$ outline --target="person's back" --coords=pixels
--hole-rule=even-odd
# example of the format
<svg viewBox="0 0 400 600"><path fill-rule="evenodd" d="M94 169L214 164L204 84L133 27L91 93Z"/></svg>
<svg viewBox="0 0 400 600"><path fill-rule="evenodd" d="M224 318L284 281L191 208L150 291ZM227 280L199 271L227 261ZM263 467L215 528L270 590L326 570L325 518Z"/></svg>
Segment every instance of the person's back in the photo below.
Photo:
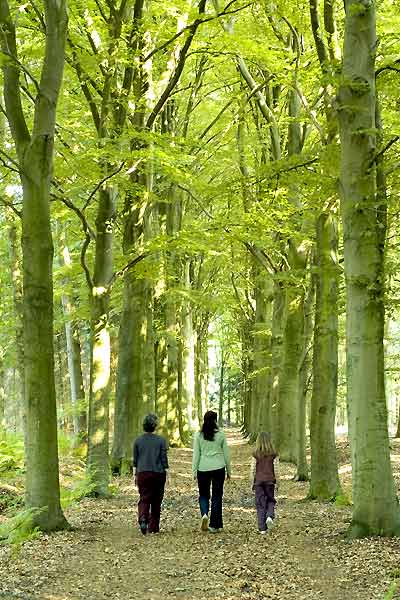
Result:
<svg viewBox="0 0 400 600"><path fill-rule="evenodd" d="M254 483L260 483L264 482L267 483L276 483L276 479L274 465L274 461L277 455L275 453L263 455L258 455L253 452L253 456L256 462L255 467L255 474Z"/></svg>
<svg viewBox="0 0 400 600"><path fill-rule="evenodd" d="M167 447L166 439L154 433L158 423L157 415L151 413L144 418L143 423L144 433L135 440L133 448L133 464L135 468L135 481L138 487L139 492L138 513L138 520L141 532L144 534L148 533L157 533L159 530L161 507L166 479L166 472L168 468Z"/></svg>
<svg viewBox="0 0 400 600"><path fill-rule="evenodd" d="M204 471L208 471L228 467L228 472L230 472L230 459L225 435L223 431L217 430L214 435L214 440L209 440L205 439L203 433L199 432L195 434L197 438L194 443L194 474L197 470Z"/></svg>
<svg viewBox="0 0 400 600"><path fill-rule="evenodd" d="M167 447L165 439L161 436L154 433L148 432L144 433L135 440L134 447L134 465L137 473L146 471L159 473L163 473L168 468L167 451Z"/></svg>

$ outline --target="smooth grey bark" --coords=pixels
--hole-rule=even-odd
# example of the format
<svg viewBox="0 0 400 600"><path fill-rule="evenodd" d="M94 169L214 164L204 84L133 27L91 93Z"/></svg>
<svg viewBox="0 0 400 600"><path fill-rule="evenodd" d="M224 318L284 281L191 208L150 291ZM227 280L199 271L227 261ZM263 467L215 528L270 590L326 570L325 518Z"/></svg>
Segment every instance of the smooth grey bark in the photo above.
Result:
<svg viewBox="0 0 400 600"><path fill-rule="evenodd" d="M305 425L299 425L299 419L305 418L305 411L298 412L298 403L301 385L300 376L300 369L305 346L304 333L304 306L305 296L304 287L305 273L308 257L306 245L301 241L289 238L287 257L292 280L286 285L285 300L286 305L283 350L283 364L279 400L279 442L278 447L281 460L296 462L299 440L296 431L305 430ZM300 125L298 120L300 113L300 101L298 92L294 90L289 93L288 113L292 120L288 128L288 157L299 155L302 149L302 137ZM296 207L301 207L300 193L295 184L289 184L289 200ZM294 84L297 85L297 72L294 72Z"/></svg>
<svg viewBox="0 0 400 600"><path fill-rule="evenodd" d="M300 361L299 374L299 383L297 405L297 416L296 429L297 439L296 443L297 449L296 472L295 479L298 481L308 481L309 477L309 469L307 459L307 440L306 436L307 416L307 402L311 370L311 360L312 350L311 343L313 328L313 319L315 292L314 278L311 276L308 281L308 288L305 299L304 306L303 354Z"/></svg>
<svg viewBox="0 0 400 600"><path fill-rule="evenodd" d="M195 340L193 324L193 308L189 293L187 299L183 297L181 308L181 332L182 354L182 402L187 414L188 427L190 431L194 431L198 430L199 424L195 399ZM183 283L186 290L190 293L191 285L190 271L191 263L189 259L185 258L183 266Z"/></svg>
<svg viewBox="0 0 400 600"><path fill-rule="evenodd" d="M85 406L85 393L83 381L81 358L81 348L79 336L79 330L76 323L71 318L71 306L70 299L63 293L62 300L62 304L65 317L65 331L68 369L71 401L73 415L74 447L78 446L87 439L87 418Z"/></svg>
<svg viewBox="0 0 400 600"><path fill-rule="evenodd" d="M283 357L283 335L286 315L285 310L286 306L284 288L278 280L274 281L273 296L273 304L271 334L271 374L269 382L269 393L271 409L271 431L275 442L279 447L279 406L280 384L282 375Z"/></svg>
<svg viewBox="0 0 400 600"><path fill-rule="evenodd" d="M271 344L272 322L273 296L273 282L266 272L257 265L258 276L255 277L255 319L253 331L253 348L254 356L253 360L254 368L254 381L253 385L255 409L254 410L255 426L252 432L267 431L271 432L272 428L272 412L270 392L271 362Z"/></svg>
<svg viewBox="0 0 400 600"><path fill-rule="evenodd" d="M313 499L324 500L335 498L340 492L336 448L335 431L338 370L338 282L339 281L337 215L331 208L320 213L316 221L315 271L316 289L316 301L314 331L313 374L313 386L311 404L310 435L311 453L311 473L309 497ZM333 105L330 79L327 75L332 74L339 63L340 52L337 47L334 11L334 3L327 0L324 4L324 31L320 26L318 0L310 0L310 12L312 29L321 71L324 94L324 105L327 128L326 145L335 143L338 133L338 124L337 115Z"/></svg>
<svg viewBox="0 0 400 600"><path fill-rule="evenodd" d="M391 468L384 380L384 249L382 245L381 220L382 200L377 193L376 176L376 131L375 49L377 45L375 3L371 1L347 0L345 4L346 11L342 77L338 95L341 148L341 201L343 224L344 262L346 285L347 393L348 420L351 446L353 505L353 514L349 534L353 537L376 535L389 536L400 534L400 512Z"/></svg>
<svg viewBox="0 0 400 600"><path fill-rule="evenodd" d="M91 291L90 303L91 307L91 341L88 437L87 471L93 485L93 493L97 496L107 497L110 473L109 464L109 402L111 346L110 342L109 319L110 284L113 276L113 223L115 216L115 192L113 188L105 186L100 191L98 199L98 208L96 220L96 240L94 273Z"/></svg>
<svg viewBox="0 0 400 600"><path fill-rule="evenodd" d="M260 430L270 431L272 427L272 415L270 391L271 365L271 340L273 289L272 275L255 256L252 271L254 307L254 319L251 338L254 371L249 375L252 381L251 386L252 397L248 422L249 432L253 438ZM240 112L236 138L237 142L239 165L241 177L243 207L245 212L249 212L255 196L258 192L252 193L249 170L246 163L244 130L245 126L243 112ZM238 59L242 75L249 73L242 59ZM272 142L271 155L275 155L276 148L273 142L275 138L271 132ZM260 161L263 166L265 163L265 157L263 152ZM253 247L257 255L261 249ZM244 316L246 319L246 310Z"/></svg>
<svg viewBox="0 0 400 600"><path fill-rule="evenodd" d="M207 335L208 327L208 319L203 319L196 324L195 357L195 361L194 365L195 371L195 407L196 405L199 423L202 423L203 417L207 409L208 366L208 339Z"/></svg>
<svg viewBox="0 0 400 600"><path fill-rule="evenodd" d="M129 295L123 302L123 311L119 333L118 345L120 352L118 359L118 364L116 390L116 401L114 423L114 434L112 454L112 468L115 473L125 474L132 471L132 442L142 431L142 421L145 414L155 409L154 390L155 383L146 372L150 365L151 374L154 369L154 342L152 338L152 323L148 321L152 314L152 306L151 291L145 279L138 277L132 269L125 274L124 287L124 294ZM150 356L146 356L146 352L150 352Z"/></svg>
<svg viewBox="0 0 400 600"><path fill-rule="evenodd" d="M67 358L73 426L74 438L74 446L77 447L87 440L87 414L85 404L85 394L82 369L81 356L81 348L78 324L74 320L71 297L64 292L61 297L62 306L65 322L65 331ZM60 254L61 264L66 268L71 268L71 258L64 234L61 237L62 246L60 249Z"/></svg>
<svg viewBox="0 0 400 600"><path fill-rule="evenodd" d="M22 217L24 341L26 430L26 506L40 510L35 512L34 524L44 530L54 530L66 527L67 523L60 506L58 464L56 405L54 372L53 325L53 282L52 277L53 245L50 224L50 186L52 174L56 107L63 74L67 21L66 2L62 0L44 2L46 30L45 49L31 133L28 128L23 111L20 93L20 68L17 57L16 33L7 0L2 0L0 4L1 44L3 52L10 57L3 65L4 95L7 117L18 155L19 171L23 192L23 204Z"/></svg>
<svg viewBox="0 0 400 600"><path fill-rule="evenodd" d="M243 410L243 432L246 436L252 433L251 423L252 407L253 396L252 389L253 382L250 375L254 371L253 367L252 350L250 345L252 322L250 319L243 319L240 332L241 333L242 349L242 364L241 368L242 372L242 380L241 391Z"/></svg>
<svg viewBox="0 0 400 600"><path fill-rule="evenodd" d="M21 253L18 241L18 233L16 223L12 222L9 227L8 231L10 263L11 276L13 291L13 301L16 319L15 334L17 362L16 368L18 372L18 380L20 387L22 402L18 402L16 397L15 402L19 406L22 413L22 425L25 432L25 405L24 401L25 395L25 379L24 356L23 318L23 304L22 273Z"/></svg>
<svg viewBox="0 0 400 600"><path fill-rule="evenodd" d="M281 460L296 463L297 459L297 444L296 425L298 417L298 395L300 386L299 371L304 348L303 340L304 318L304 298L303 291L295 287L288 287L285 294L286 312L286 319L284 331L282 376L280 380L278 416L279 429L278 442L278 449Z"/></svg>
<svg viewBox="0 0 400 600"><path fill-rule="evenodd" d="M225 371L226 357L225 353L223 349L221 349L220 365L219 386L219 390L218 413L218 424L221 428L223 425L223 421L224 399L224 379Z"/></svg>
<svg viewBox="0 0 400 600"><path fill-rule="evenodd" d="M316 299L314 333L313 366L313 384L311 404L310 434L311 452L311 476L309 494L309 498L321 500L334 499L340 492L336 449L335 426L338 368L338 280L339 276L338 257L338 242L337 219L332 212L323 213L318 217L315 258Z"/></svg>

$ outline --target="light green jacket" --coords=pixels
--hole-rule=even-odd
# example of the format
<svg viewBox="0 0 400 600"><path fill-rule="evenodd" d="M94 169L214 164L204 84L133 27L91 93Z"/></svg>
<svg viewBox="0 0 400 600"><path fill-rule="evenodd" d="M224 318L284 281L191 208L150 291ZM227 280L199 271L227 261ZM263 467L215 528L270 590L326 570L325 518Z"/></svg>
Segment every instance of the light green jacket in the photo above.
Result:
<svg viewBox="0 0 400 600"><path fill-rule="evenodd" d="M227 476L231 475L230 455L226 439L224 432L219 430L215 434L214 440L212 441L205 440L202 433L196 433L193 442L193 454L192 467L193 475L196 476L198 470L201 471L210 471L226 467Z"/></svg>

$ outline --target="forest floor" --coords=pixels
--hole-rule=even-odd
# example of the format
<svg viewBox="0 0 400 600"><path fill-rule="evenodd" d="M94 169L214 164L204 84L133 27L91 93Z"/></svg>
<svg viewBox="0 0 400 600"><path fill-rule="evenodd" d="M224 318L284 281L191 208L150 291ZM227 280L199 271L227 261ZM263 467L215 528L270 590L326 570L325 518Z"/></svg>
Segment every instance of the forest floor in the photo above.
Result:
<svg viewBox="0 0 400 600"><path fill-rule="evenodd" d="M388 590L396 579L400 581L400 539L369 539L349 542L344 536L352 515L349 507L304 501L309 484L293 482L294 468L290 465L280 464L281 483L278 493L278 526L264 537L257 532L253 495L249 483L250 446L242 440L237 432L230 431L229 441L232 452L233 478L226 483L224 502L224 531L215 535L200 532L196 488L191 476L191 449L170 449L171 481L165 493L160 534L143 536L136 525L137 491L129 478L114 479L115 493L110 500L85 499L66 510L67 517L74 529L28 541L16 555L8 547L0 548L0 599L93 600L111 599L132 600L240 600L380 600L400 598L400 589L389 594ZM350 469L346 442L339 442L341 480L345 492L350 493ZM393 462L397 483L400 484L400 444L393 442ZM63 463L62 479L72 467L70 463Z"/></svg>

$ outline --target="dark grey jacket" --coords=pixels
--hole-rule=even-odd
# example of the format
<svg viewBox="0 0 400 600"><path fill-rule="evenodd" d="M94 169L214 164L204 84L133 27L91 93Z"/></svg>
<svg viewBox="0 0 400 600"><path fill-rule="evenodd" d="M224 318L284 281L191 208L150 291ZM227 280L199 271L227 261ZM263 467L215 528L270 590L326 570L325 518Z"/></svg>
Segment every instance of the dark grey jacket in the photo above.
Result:
<svg viewBox="0 0 400 600"><path fill-rule="evenodd" d="M162 473L168 468L167 445L166 441L163 437L153 433L144 433L135 440L133 448L133 464L137 473L147 471Z"/></svg>

